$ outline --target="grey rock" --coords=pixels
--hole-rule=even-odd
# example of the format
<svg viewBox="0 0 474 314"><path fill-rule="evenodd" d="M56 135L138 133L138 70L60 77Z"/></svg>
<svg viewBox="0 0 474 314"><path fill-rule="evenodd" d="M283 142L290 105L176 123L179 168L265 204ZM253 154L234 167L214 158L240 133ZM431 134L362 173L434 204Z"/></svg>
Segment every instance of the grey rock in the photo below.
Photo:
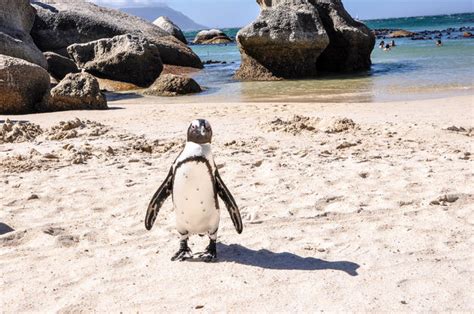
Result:
<svg viewBox="0 0 474 314"><path fill-rule="evenodd" d="M35 19L35 10L30 4L29 0L0 0L0 54L6 55L25 60L47 69L47 64L45 59L40 50L35 45L30 35L31 30Z"/></svg>
<svg viewBox="0 0 474 314"><path fill-rule="evenodd" d="M87 2L79 1L65 1L50 5L36 2L32 5L37 9L37 16L31 33L35 42L42 51L51 51L66 54L65 49L72 44L88 42L105 38L111 38L118 35L129 34L140 35L158 47L163 63L174 65L202 68L201 60L190 48L157 26L140 18L112 9L104 8Z"/></svg>
<svg viewBox="0 0 474 314"><path fill-rule="evenodd" d="M114 37L110 39L102 39L84 44L76 44L72 45L67 48L68 52L79 67L96 76L113 80L132 83L141 86L147 86L153 83L163 70L163 66L158 48L142 37L135 35L126 34Z"/></svg>
<svg viewBox="0 0 474 314"><path fill-rule="evenodd" d="M317 9L330 40L329 45L319 57L317 65L319 71L332 72L348 72L366 70L370 69L371 64L371 60L370 56L375 44L375 36L367 26L360 22L354 20L345 9L341 0L312 0Z"/></svg>
<svg viewBox="0 0 474 314"><path fill-rule="evenodd" d="M99 83L93 76L87 73L70 73L55 87L51 91L51 97L47 106L44 110L49 111L78 110L100 110L108 108L105 96L100 92Z"/></svg>
<svg viewBox="0 0 474 314"><path fill-rule="evenodd" d="M346 72L370 69L371 64L370 55L375 44L375 37L372 33L364 24L354 20L345 10L341 0L256 0L262 10L256 21L240 30L237 37L242 59L241 67L236 74L237 79L250 80L265 80L281 78L300 78L317 76L319 72Z"/></svg>
<svg viewBox="0 0 474 314"><path fill-rule="evenodd" d="M202 90L198 83L194 79L178 75L170 74L164 74L157 79L143 94L155 96L172 96L188 94L193 93L198 93L202 91Z"/></svg>
<svg viewBox="0 0 474 314"><path fill-rule="evenodd" d="M227 36L223 31L216 29L212 29L210 30L203 30L197 33L193 42L196 44L224 44L232 42L232 39Z"/></svg>
<svg viewBox="0 0 474 314"><path fill-rule="evenodd" d="M185 44L187 44L188 43L181 29L167 17L165 16L161 16L153 22L153 23Z"/></svg>
<svg viewBox="0 0 474 314"><path fill-rule="evenodd" d="M3 55L0 55L0 114L16 114L31 113L36 111L37 107L41 105L47 98L50 87L50 78L48 72L43 68L37 65L21 59Z"/></svg>
<svg viewBox="0 0 474 314"><path fill-rule="evenodd" d="M329 38L324 28L318 13L314 6L306 0L283 0L276 3L266 2L257 20L239 31L237 35L237 39L242 57L241 68L236 72L236 77L240 79L261 79L266 80L270 78L291 78L315 76L317 72L316 64L319 56L329 44Z"/></svg>
<svg viewBox="0 0 474 314"><path fill-rule="evenodd" d="M72 73L78 73L79 71L77 65L70 59L53 52L45 52L44 55L47 61L48 65L48 71L54 78L58 80L62 80L67 74Z"/></svg>
<svg viewBox="0 0 474 314"><path fill-rule="evenodd" d="M455 194L448 194L439 198L439 200L445 202L452 203L456 202L459 198L459 195Z"/></svg>
<svg viewBox="0 0 474 314"><path fill-rule="evenodd" d="M453 203L459 200L460 196L460 194L447 194L439 196L437 199L436 199L430 202L430 205L441 205L446 206L448 202L449 203Z"/></svg>

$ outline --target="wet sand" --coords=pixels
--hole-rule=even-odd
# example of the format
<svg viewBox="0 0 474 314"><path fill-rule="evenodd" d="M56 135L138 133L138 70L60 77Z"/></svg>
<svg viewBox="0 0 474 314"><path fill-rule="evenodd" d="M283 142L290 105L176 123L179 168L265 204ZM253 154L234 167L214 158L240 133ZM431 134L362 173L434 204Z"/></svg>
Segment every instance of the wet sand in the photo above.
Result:
<svg viewBox="0 0 474 314"><path fill-rule="evenodd" d="M473 169L472 156L473 96L465 96L434 100L387 103L298 104L198 103L166 104L166 99L127 95L108 103L112 110L63 112L17 116L0 116L0 125L7 119L36 123L3 133L12 143L0 143L0 281L2 288L0 307L3 311L113 311L227 312L324 311L474 311L473 283ZM244 234L237 235L226 212L223 208L216 263L188 262L171 262L170 258L178 247L171 201L165 203L152 231L145 231L143 220L149 200L166 175L172 162L182 147L188 123L196 117L208 118L214 129L214 156L224 180L240 206L244 222ZM190 243L193 252L200 252L207 244L206 238L192 237Z"/></svg>

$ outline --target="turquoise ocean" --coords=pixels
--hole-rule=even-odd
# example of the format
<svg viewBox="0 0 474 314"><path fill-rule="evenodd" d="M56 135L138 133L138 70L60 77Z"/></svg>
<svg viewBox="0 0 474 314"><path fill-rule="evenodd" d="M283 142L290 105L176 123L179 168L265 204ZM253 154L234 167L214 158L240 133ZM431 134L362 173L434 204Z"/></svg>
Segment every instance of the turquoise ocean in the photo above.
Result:
<svg viewBox="0 0 474 314"><path fill-rule="evenodd" d="M240 55L236 44L220 45L190 45L203 61L212 60L227 63L206 65L204 69L193 76L207 91L194 98L198 101L238 101L327 102L376 102L410 100L445 97L455 95L472 95L474 88L474 38L461 38L463 33L459 28L463 27L474 28L474 13L447 15L386 19L363 21L372 29L403 29L415 32L454 29L450 34L444 33L442 47L436 47L434 38L430 40L414 40L410 38L396 39L397 47L387 52L378 48L379 38L372 54L372 68L368 71L347 75L325 75L316 79L290 80L271 82L239 82L232 77L240 64ZM223 29L230 37L235 38L239 28ZM185 34L191 42L196 33L191 32Z"/></svg>

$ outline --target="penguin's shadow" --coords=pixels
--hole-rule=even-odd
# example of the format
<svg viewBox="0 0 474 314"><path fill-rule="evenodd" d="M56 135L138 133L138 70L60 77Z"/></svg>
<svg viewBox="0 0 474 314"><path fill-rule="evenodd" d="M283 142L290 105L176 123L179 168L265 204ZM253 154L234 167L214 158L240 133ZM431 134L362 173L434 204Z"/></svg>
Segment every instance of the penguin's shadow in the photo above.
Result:
<svg viewBox="0 0 474 314"><path fill-rule="evenodd" d="M218 243L218 262L234 262L239 264L252 266L266 269L281 270L333 270L342 271L351 276L358 276L357 269L361 266L356 263L345 261L338 261L332 262L310 257L302 257L292 253L287 252L277 253L265 249L257 250L253 250L240 245L233 244L229 245Z"/></svg>

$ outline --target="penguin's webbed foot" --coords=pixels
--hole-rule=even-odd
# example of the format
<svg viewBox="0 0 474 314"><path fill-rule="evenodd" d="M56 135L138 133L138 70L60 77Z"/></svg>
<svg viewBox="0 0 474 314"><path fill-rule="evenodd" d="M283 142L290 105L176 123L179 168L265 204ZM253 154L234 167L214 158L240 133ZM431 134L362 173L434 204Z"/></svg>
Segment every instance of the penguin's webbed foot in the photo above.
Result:
<svg viewBox="0 0 474 314"><path fill-rule="evenodd" d="M171 259L171 261L184 261L188 259L192 258L192 253L190 249L189 248L186 250L181 250L181 249L177 252L175 254Z"/></svg>
<svg viewBox="0 0 474 314"><path fill-rule="evenodd" d="M190 248L189 248L187 244L187 240L184 240L180 242L180 249L175 253L171 259L171 261L184 261L188 259L192 258L192 252Z"/></svg>
<svg viewBox="0 0 474 314"><path fill-rule="evenodd" d="M217 259L217 255L216 242L215 240L211 240L210 243L206 249L205 252L199 254L199 258L203 261L207 263L210 262L212 262Z"/></svg>

